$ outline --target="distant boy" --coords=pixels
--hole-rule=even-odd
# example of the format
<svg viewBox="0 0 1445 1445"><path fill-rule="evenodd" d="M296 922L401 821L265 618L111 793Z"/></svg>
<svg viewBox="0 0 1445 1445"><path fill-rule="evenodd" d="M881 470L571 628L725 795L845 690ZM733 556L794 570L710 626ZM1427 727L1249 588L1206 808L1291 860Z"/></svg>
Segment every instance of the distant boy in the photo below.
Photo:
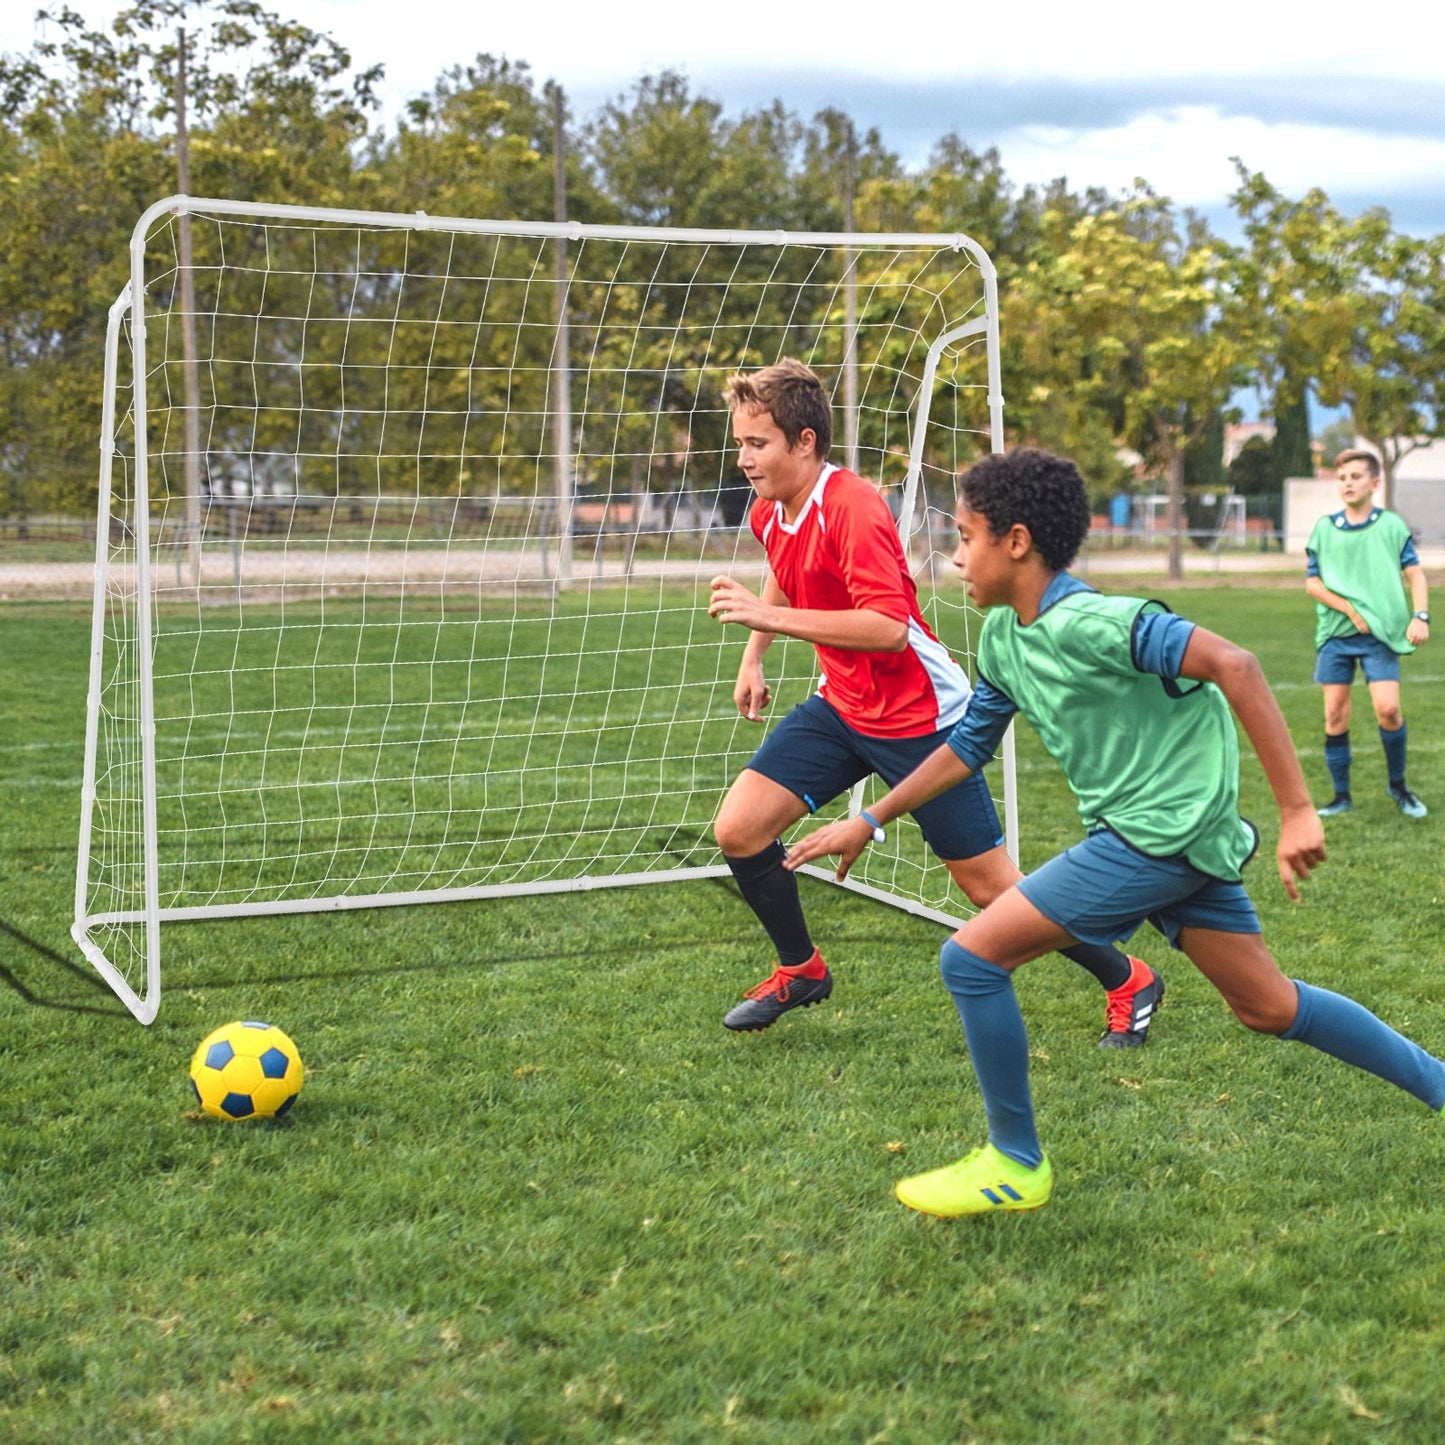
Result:
<svg viewBox="0 0 1445 1445"><path fill-rule="evenodd" d="M748 521L766 552L769 570L760 596L728 575L711 580L710 616L748 630L733 698L742 717L759 723L772 696L763 671L763 657L777 634L813 643L823 676L817 692L778 722L723 799L713 830L738 886L776 949L777 965L722 1021L730 1030L751 1032L768 1028L785 1012L820 1002L832 994L833 978L806 925L795 877L783 865L782 833L871 774L894 784L934 749L963 714L971 688L965 672L926 625L891 513L874 485L829 461L832 408L818 376L797 360L787 359L730 381L728 395L741 467L757 495ZM970 901L981 908L1021 876L1003 845L1002 831L983 778L977 774L914 814L926 841ZM1165 986L1147 964L1122 954L1107 938L1069 946L1067 955L1095 976L1107 992L1105 1048L1142 1045Z"/></svg>
<svg viewBox="0 0 1445 1445"><path fill-rule="evenodd" d="M1406 817L1424 818L1428 810L1406 782L1407 731L1399 701L1400 658L1429 638L1428 585L1407 524L1397 514L1375 505L1374 494L1380 483L1380 461L1371 451L1357 449L1342 451L1335 463L1343 510L1317 520L1307 544L1307 593L1316 601L1316 665L1313 679L1323 686L1326 761L1335 795L1317 812L1331 818L1352 811L1350 726L1352 685L1357 664L1367 681L1386 761L1389 794ZM1407 608L1401 577L1412 595Z"/></svg>
<svg viewBox="0 0 1445 1445"><path fill-rule="evenodd" d="M1278 874L1290 898L1325 855L1323 833L1281 712L1253 654L1151 602L1101 595L1067 571L1091 524L1085 485L1072 462L1028 447L977 462L962 478L955 563L975 604L988 610L978 646L979 677L964 718L944 744L869 810L880 828L976 773L1017 711L1025 716L1066 772L1088 836L1014 885L952 936L941 951L942 974L959 1011L988 1121L988 1143L954 1164L898 1182L895 1193L911 1209L946 1217L1037 1208L1050 1198L1053 1171L1037 1137L1029 1081L1029 1045L1011 979L1014 968L1077 940L1128 939L1146 918L1191 959L1248 1029L1303 1043L1380 1076L1439 1112L1445 1103L1445 1065L1346 997L1285 977L1263 943L1258 917L1240 879L1259 837L1238 815L1238 720L1254 749L1279 807ZM866 820L832 822L792 844L787 866L837 854L842 878L874 834Z"/></svg>

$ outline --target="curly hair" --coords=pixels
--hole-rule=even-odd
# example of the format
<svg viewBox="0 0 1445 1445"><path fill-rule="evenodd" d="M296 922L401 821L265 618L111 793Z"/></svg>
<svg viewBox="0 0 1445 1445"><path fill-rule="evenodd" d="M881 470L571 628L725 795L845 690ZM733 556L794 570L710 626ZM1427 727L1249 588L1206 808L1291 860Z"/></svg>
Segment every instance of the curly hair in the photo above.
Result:
<svg viewBox="0 0 1445 1445"><path fill-rule="evenodd" d="M793 358L785 358L750 374L740 373L729 379L725 394L730 409L760 410L769 414L782 432L790 450L797 445L802 429L812 429L815 437L815 453L820 461L828 460L831 448L832 428L829 399L818 376L808 366Z"/></svg>
<svg viewBox="0 0 1445 1445"><path fill-rule="evenodd" d="M960 479L960 495L966 507L984 517L993 536L1002 536L1016 523L1028 528L1035 548L1051 571L1062 571L1073 562L1091 526L1091 513L1085 485L1076 463L1038 448L1019 447L1003 454L990 454L971 466Z"/></svg>

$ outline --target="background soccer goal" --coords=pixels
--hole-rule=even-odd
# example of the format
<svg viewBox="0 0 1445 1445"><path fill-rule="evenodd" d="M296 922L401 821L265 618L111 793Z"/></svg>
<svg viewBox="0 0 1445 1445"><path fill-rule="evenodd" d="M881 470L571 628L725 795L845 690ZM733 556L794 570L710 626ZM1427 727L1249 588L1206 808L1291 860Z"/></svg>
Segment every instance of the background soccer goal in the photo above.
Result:
<svg viewBox="0 0 1445 1445"><path fill-rule="evenodd" d="M708 580L722 571L759 584L764 560L742 519L751 494L736 468L723 392L730 374L794 354L821 373L835 397L835 457L880 483L896 512L930 622L961 658L972 650L963 591L935 549L949 550L955 472L1001 442L994 272L968 237L713 232L486 222L172 198L149 209L133 233L131 283L112 309L108 336L92 655L74 938L142 1022L159 1007L161 922L585 889L728 876L709 829L720 798L763 734L737 718L730 696L745 636L706 617ZM844 886L951 923L965 906L912 828L899 828ZM777 718L816 686L812 648L778 640L766 658ZM1013 839L1011 757L996 778Z"/></svg>

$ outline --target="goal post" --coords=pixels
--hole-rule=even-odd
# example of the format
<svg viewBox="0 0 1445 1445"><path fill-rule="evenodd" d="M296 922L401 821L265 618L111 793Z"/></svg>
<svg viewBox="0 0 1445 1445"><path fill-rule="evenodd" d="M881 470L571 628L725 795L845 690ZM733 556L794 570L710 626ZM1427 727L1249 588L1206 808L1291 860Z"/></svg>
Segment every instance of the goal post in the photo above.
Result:
<svg viewBox="0 0 1445 1445"><path fill-rule="evenodd" d="M797 355L855 405L846 433L894 510L930 625L967 662L976 620L946 562L956 472L1002 442L996 288L989 257L967 236L767 233L484 221L170 197L147 210L132 235L130 281L110 312L106 347L92 644L73 937L136 1017L149 1023L159 1007L162 923L594 889L729 876L710 833L716 805L763 735L731 703L743 636L707 618L708 582L722 572L758 586L766 563L744 520L751 493L736 468L724 392L731 373ZM966 905L913 829L897 829L841 885L937 921L956 923ZM766 656L775 719L817 686L812 647L779 638ZM1011 751L992 780L1017 852ZM180 286L180 218L190 227L191 287Z"/></svg>

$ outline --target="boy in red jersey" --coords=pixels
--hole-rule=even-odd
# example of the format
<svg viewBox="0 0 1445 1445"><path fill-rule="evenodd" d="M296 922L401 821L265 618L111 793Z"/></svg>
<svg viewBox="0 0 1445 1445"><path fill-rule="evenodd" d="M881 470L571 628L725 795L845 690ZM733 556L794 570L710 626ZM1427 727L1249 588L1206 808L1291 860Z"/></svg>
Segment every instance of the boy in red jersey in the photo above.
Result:
<svg viewBox="0 0 1445 1445"><path fill-rule="evenodd" d="M819 378L799 361L786 359L755 373L733 377L727 390L741 467L757 495L748 521L767 552L769 571L760 596L727 575L712 579L709 612L717 621L750 629L733 696L741 716L759 722L771 698L761 662L775 635L794 637L814 644L822 673L819 691L775 726L722 802L713 831L734 878L777 950L777 968L723 1019L735 1031L769 1028L784 1012L824 1000L832 991L831 975L806 926L794 875L784 867L783 832L873 773L893 786L942 743L964 712L971 688L964 672L926 625L891 514L875 487L857 475L830 463L831 409ZM1021 877L1005 849L996 812L981 776L975 775L913 812L930 847L974 906L985 907ZM1109 945L1079 944L1064 951L1099 980L1108 996L1103 1047L1142 1045L1165 986L1149 966Z"/></svg>

